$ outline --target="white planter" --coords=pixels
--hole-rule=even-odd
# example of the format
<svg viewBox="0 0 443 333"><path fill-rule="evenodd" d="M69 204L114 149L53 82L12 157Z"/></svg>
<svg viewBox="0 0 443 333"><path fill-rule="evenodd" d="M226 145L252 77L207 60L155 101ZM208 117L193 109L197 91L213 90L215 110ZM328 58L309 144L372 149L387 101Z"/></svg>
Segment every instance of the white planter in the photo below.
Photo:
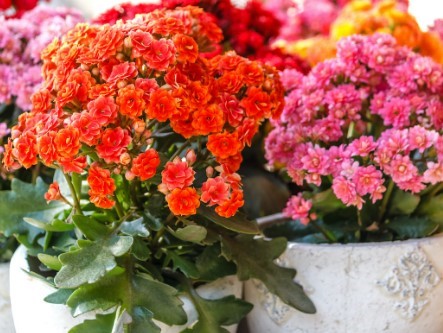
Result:
<svg viewBox="0 0 443 333"><path fill-rule="evenodd" d="M11 261L11 294L12 312L16 329L16 333L67 333L69 329L87 319L92 319L94 315L89 313L73 318L70 313L69 308L65 306L46 303L43 299L56 290L38 278L30 275L26 272L29 268L26 258L26 249L21 245L14 255ZM198 294L205 298L212 299L230 295L234 295L239 298L242 296L242 284L235 276L230 276L215 281L212 283L197 288ZM188 324L194 323L198 315L190 300L185 297L180 297L184 303L184 308L188 316ZM162 332L169 333L177 333L183 330L187 325L179 326L167 326L162 323L156 322L160 327ZM226 327L230 333L235 333L237 325ZM9 331L4 331L0 329L0 333L9 333Z"/></svg>
<svg viewBox="0 0 443 333"><path fill-rule="evenodd" d="M12 317L10 300L9 287L9 263L0 263L0 332L5 333L15 333Z"/></svg>
<svg viewBox="0 0 443 333"><path fill-rule="evenodd" d="M321 245L290 243L286 251L279 260L281 265L298 269L296 279L303 287L317 308L317 313L313 315L303 314L287 306L266 290L263 285L255 281L250 281L245 284L245 299L254 304L254 308L247 318L250 331L256 333L443 333L443 284L441 280L443 272L443 234L428 238L408 241L341 245Z"/></svg>

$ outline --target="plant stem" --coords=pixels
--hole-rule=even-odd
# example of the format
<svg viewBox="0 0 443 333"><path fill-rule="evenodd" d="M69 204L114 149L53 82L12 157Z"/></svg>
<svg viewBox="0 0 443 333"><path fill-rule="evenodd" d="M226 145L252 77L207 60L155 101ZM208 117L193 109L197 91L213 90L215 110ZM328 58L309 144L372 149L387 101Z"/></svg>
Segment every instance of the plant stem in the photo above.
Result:
<svg viewBox="0 0 443 333"><path fill-rule="evenodd" d="M70 191L74 201L74 208L76 212L82 215L83 215L80 203L79 198L77 195L77 193L72 183L72 180L70 175L66 173L63 173L68 185L70 189Z"/></svg>
<svg viewBox="0 0 443 333"><path fill-rule="evenodd" d="M314 226L317 230L321 232L323 236L327 239L329 243L336 243L337 241L336 237L330 232L316 223L316 221L311 221L310 224Z"/></svg>
<svg viewBox="0 0 443 333"><path fill-rule="evenodd" d="M122 219L124 215L125 215L124 210L117 197L115 197L115 206L117 214L120 220L121 219Z"/></svg>
<svg viewBox="0 0 443 333"><path fill-rule="evenodd" d="M388 205L394 189L394 183L391 178L391 180L389 182L388 186L386 191L380 208L379 218L379 222L380 226L382 224L385 217L386 212L387 208Z"/></svg>
<svg viewBox="0 0 443 333"><path fill-rule="evenodd" d="M186 148L189 146L190 146L190 142L188 139L187 141L183 143L179 149L171 156L170 161L174 160L174 158L180 155L185 149Z"/></svg>

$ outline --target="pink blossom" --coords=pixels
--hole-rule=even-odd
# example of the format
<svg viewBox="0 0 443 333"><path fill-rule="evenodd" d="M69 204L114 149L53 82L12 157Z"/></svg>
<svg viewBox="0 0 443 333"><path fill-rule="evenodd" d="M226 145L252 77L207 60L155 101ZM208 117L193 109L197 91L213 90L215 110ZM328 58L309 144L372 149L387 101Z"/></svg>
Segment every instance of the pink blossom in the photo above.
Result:
<svg viewBox="0 0 443 333"><path fill-rule="evenodd" d="M288 217L290 217L295 220L299 220L302 224L307 225L310 220L310 211L312 207L312 201L304 199L300 193L296 196L292 196L288 202L285 209L283 210L283 214Z"/></svg>
<svg viewBox="0 0 443 333"><path fill-rule="evenodd" d="M372 136L361 136L361 137L355 140L350 144L348 148L353 156L358 156L365 157L375 150L377 146Z"/></svg>
<svg viewBox="0 0 443 333"><path fill-rule="evenodd" d="M443 165L441 162L437 163L432 162L428 162L427 165L427 170L424 172L423 177L423 181L427 183L435 184L441 182L443 182Z"/></svg>
<svg viewBox="0 0 443 333"><path fill-rule="evenodd" d="M230 186L225 181L222 177L219 176L214 178L210 178L205 182L203 184L201 190L202 190L201 199L202 202L208 203L209 206L216 205L220 205L224 203L229 197Z"/></svg>
<svg viewBox="0 0 443 333"><path fill-rule="evenodd" d="M385 101L384 105L378 112L381 117L382 117L383 121L386 126L391 126L391 125L395 128L401 129L410 125L410 117L412 113L410 103L406 100L402 98L396 97L390 97L390 99Z"/></svg>
<svg viewBox="0 0 443 333"><path fill-rule="evenodd" d="M422 153L427 149L435 144L439 136L437 132L433 130L429 131L422 127L417 125L409 129L409 146L411 150L418 149L419 152Z"/></svg>
<svg viewBox="0 0 443 333"><path fill-rule="evenodd" d="M395 155L390 164L384 169L392 178L395 183L403 183L408 181L418 175L418 170L416 166L412 162L409 156Z"/></svg>
<svg viewBox="0 0 443 333"><path fill-rule="evenodd" d="M177 157L171 162L166 163L165 167L161 174L162 176L162 183L165 184L168 190L171 191L177 188L183 189L183 188L191 186L195 178L195 171L190 167L186 161L182 161L181 159Z"/></svg>
<svg viewBox="0 0 443 333"><path fill-rule="evenodd" d="M303 169L311 173L325 174L328 166L329 161L328 160L328 156L325 149L318 146L308 146L307 153L306 155L302 157L301 161L303 164Z"/></svg>
<svg viewBox="0 0 443 333"><path fill-rule="evenodd" d="M341 177L334 178L332 188L334 193L342 202L348 206L352 205L357 206L358 209L361 209L364 202L362 198L358 196L356 190L356 186L353 182L349 180L344 177L340 176Z"/></svg>
<svg viewBox="0 0 443 333"><path fill-rule="evenodd" d="M384 181L382 172L378 170L372 165L371 165L367 167L360 167L356 170L352 179L356 186L356 190L358 195L363 196L369 194L372 196L373 192L377 198L381 194L382 186Z"/></svg>
<svg viewBox="0 0 443 333"><path fill-rule="evenodd" d="M10 133L10 129L8 128L6 123L2 122L1 124L0 122L0 139L4 138L4 137Z"/></svg>
<svg viewBox="0 0 443 333"><path fill-rule="evenodd" d="M404 191L409 191L413 193L418 193L422 191L425 187L425 185L421 182L423 181L422 177L418 175L414 175L414 176L407 180L408 181L400 182L396 182L396 184L399 188L400 189Z"/></svg>

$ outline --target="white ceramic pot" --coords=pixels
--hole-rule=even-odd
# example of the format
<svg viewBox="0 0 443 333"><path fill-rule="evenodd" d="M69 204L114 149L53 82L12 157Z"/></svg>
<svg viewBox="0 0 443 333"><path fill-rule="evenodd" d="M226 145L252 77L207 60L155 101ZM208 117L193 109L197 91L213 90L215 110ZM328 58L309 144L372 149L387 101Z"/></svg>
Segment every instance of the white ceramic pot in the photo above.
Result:
<svg viewBox="0 0 443 333"><path fill-rule="evenodd" d="M284 304L276 297L268 292L264 286L256 281L250 281L245 284L245 298L255 306L247 318L250 331L254 333L443 333L443 284L441 280L443 272L443 234L428 238L415 240L375 243L322 245L290 243L286 251L279 259L280 265L296 268L297 272L296 280L301 284L317 308L317 313L313 315L304 314L293 309Z"/></svg>
<svg viewBox="0 0 443 333"><path fill-rule="evenodd" d="M9 285L9 263L0 263L0 332L5 333L15 333L12 317L10 300Z"/></svg>
<svg viewBox="0 0 443 333"><path fill-rule="evenodd" d="M41 333L67 333L72 327L81 323L86 319L92 319L94 315L89 313L73 318L70 313L69 308L65 306L46 303L43 299L48 295L54 292L54 288L38 278L28 274L29 268L26 258L26 249L21 245L14 255L11 261L11 294L12 312L16 329L16 333L28 333L32 332ZM197 293L203 297L209 299L219 298L230 295L234 295L240 299L242 295L242 283L234 276L229 276L197 288ZM181 326L168 326L162 323L155 322L161 328L161 332L170 333L177 333L182 331L185 327L190 325L196 321L198 315L190 300L185 297L180 297L184 303L184 308L188 316L188 324ZM235 333L238 325L233 325L226 328L231 333ZM0 329L0 333L9 333L9 331L4 331Z"/></svg>

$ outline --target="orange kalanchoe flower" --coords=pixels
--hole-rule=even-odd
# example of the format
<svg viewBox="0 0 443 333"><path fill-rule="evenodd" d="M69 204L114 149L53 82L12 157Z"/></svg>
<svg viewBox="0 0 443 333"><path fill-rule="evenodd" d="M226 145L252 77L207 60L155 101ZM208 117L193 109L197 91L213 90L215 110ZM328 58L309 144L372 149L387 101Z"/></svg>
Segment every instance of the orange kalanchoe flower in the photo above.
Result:
<svg viewBox="0 0 443 333"><path fill-rule="evenodd" d="M103 209L114 208L121 216L121 210L141 206L138 198L163 195L164 208L177 215L195 215L201 202L214 207L219 214L226 217L234 215L243 203L241 179L235 172L240 168L243 147L250 144L262 121L268 117L276 117L281 113L283 102L283 90L278 73L274 68L241 57L232 52L206 59L211 51L218 50L223 37L220 30L200 8L186 7L172 10L158 10L149 14L137 16L134 20L110 25L97 26L84 24L78 25L62 39L52 42L42 54L44 85L32 98L34 107L32 111L21 115L18 123L12 130L12 140L6 145L3 161L7 169L14 170L20 165L28 168L40 162L68 173L76 173L86 178L89 185L90 202ZM114 196L117 181L143 192L129 196L133 202L117 205L123 196ZM212 166L212 173L194 184L195 174L208 166Z"/></svg>
<svg viewBox="0 0 443 333"><path fill-rule="evenodd" d="M183 189L179 188L175 188L172 192L166 195L166 200L168 204L169 208L173 214L178 215L193 215L197 213L197 209L200 205L200 201L199 197L195 188L188 187Z"/></svg>
<svg viewBox="0 0 443 333"><path fill-rule="evenodd" d="M44 197L47 202L59 200L62 198L58 182L57 183L56 181L51 184L50 185L48 190L45 194Z"/></svg>

